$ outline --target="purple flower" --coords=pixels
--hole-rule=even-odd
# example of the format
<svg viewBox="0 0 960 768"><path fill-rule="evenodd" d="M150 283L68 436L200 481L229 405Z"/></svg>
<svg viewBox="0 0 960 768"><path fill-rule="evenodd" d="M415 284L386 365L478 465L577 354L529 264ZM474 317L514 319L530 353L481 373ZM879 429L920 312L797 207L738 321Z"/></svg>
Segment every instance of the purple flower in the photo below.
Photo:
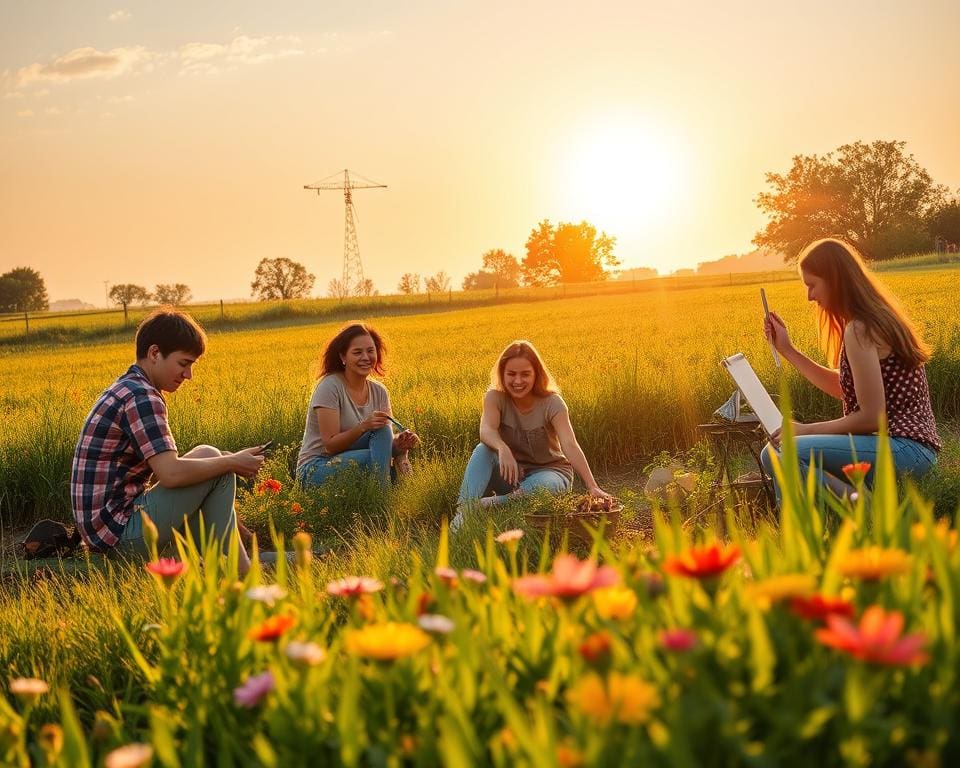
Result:
<svg viewBox="0 0 960 768"><path fill-rule="evenodd" d="M235 689L233 693L235 704L240 707L251 708L257 705L263 697L273 690L274 686L274 679L272 674L269 670L261 674L249 677L240 687Z"/></svg>

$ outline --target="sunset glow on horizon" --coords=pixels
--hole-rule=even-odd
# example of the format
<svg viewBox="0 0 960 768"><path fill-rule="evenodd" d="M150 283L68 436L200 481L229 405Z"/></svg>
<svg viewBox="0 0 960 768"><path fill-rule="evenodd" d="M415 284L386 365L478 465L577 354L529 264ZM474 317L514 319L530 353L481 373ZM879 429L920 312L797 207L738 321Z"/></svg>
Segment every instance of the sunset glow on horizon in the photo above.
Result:
<svg viewBox="0 0 960 768"><path fill-rule="evenodd" d="M42 272L51 300L76 298L103 306L105 283L188 283L196 300L249 298L254 269L261 258L290 257L316 275L313 295L322 295L341 270L344 223L343 194L306 192L302 186L347 168L388 186L355 194L363 270L382 293L394 293L401 273L449 273L456 289L488 249L501 248L523 259L526 239L540 221L588 221L617 239L616 252L624 268L647 266L668 271L752 249L751 238L766 222L754 203L768 172L786 172L795 154L824 154L854 140L901 139L934 179L954 192L959 188L960 60L955 56L960 4L938 0L907 5L890 0L773 5L745 0L728 7L699 1L674 10L657 3L602 0L587 7L528 0L516 3L451 3L433 0L312 3L305 0L231 6L187 0L71 3L39 0L5 5L0 39L0 271L26 265Z"/></svg>

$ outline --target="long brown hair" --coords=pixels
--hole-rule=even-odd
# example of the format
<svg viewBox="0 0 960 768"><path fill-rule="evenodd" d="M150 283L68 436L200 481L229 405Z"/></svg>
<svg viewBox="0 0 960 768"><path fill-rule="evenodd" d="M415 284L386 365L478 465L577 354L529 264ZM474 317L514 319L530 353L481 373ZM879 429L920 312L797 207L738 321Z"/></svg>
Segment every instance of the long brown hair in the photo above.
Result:
<svg viewBox="0 0 960 768"><path fill-rule="evenodd" d="M490 388L499 391L505 391L503 380L503 372L508 361L517 358L523 358L529 361L533 367L535 374L535 378L531 393L537 397L544 397L553 393L558 393L559 389L552 375L545 365L540 355L532 343L525 340L517 340L508 345L501 354L497 362L492 368L490 376Z"/></svg>
<svg viewBox="0 0 960 768"><path fill-rule="evenodd" d="M838 366L844 330L847 323L857 320L864 324L873 341L887 344L898 357L910 367L918 367L930 359L930 349L920 338L918 332L896 299L866 267L861 256L853 246L839 239L827 238L810 243L801 253L798 260L799 269L823 280L828 290L828 297L819 310L819 333L821 345L834 367Z"/></svg>
<svg viewBox="0 0 960 768"><path fill-rule="evenodd" d="M342 358L346 353L355 337L369 335L373 341L377 354L377 360L372 371L381 377L384 372L384 364L386 347L381 336L375 329L361 322L355 322L344 327L328 342L321 356L321 368L318 378L322 378L333 373L342 372L344 368Z"/></svg>

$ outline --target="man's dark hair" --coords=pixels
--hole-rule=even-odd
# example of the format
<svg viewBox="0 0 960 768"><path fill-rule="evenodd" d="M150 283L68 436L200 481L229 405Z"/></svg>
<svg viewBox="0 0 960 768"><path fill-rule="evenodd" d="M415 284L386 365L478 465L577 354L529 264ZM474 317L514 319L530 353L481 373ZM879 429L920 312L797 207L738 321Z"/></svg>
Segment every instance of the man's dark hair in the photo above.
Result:
<svg viewBox="0 0 960 768"><path fill-rule="evenodd" d="M172 308L164 307L155 310L142 321L138 327L136 335L136 351L137 359L145 358L152 344L157 346L164 357L175 351L187 352L198 357L204 353L206 344L206 334L196 321L186 313Z"/></svg>

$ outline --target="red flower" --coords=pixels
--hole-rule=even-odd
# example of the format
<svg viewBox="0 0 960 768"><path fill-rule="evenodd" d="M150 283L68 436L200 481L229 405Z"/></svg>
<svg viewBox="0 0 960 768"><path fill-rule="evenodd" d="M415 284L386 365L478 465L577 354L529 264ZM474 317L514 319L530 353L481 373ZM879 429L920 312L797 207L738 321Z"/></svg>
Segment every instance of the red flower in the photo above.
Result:
<svg viewBox="0 0 960 768"><path fill-rule="evenodd" d="M679 555L670 556L665 560L663 570L669 574L701 579L709 579L720 575L740 558L740 551L734 544L724 548L715 542L709 545L699 546L693 546Z"/></svg>
<svg viewBox="0 0 960 768"><path fill-rule="evenodd" d="M417 608L416 612L418 617L432 612L432 609L435 604L435 600L431 594L426 592L420 594L417 601Z"/></svg>
<svg viewBox="0 0 960 768"><path fill-rule="evenodd" d="M861 462L851 463L843 466L842 471L850 482L852 484L859 487L863 482L866 476L871 469L872 465L870 462L863 461Z"/></svg>
<svg viewBox="0 0 960 768"><path fill-rule="evenodd" d="M591 664L595 664L600 661L606 660L610 653L612 645L609 633L602 631L589 635L578 647L578 651L584 660Z"/></svg>
<svg viewBox="0 0 960 768"><path fill-rule="evenodd" d="M927 641L923 633L901 636L904 623L904 615L897 611L885 612L883 608L875 605L866 609L858 625L840 615L827 616L827 628L816 630L816 638L822 644L839 650L867 663L898 666L925 663L930 657L922 650Z"/></svg>
<svg viewBox="0 0 960 768"><path fill-rule="evenodd" d="M854 614L854 605L850 602L838 597L832 597L819 594L815 594L808 597L798 596L791 599L789 605L791 611L800 618L822 622L829 616L834 615L853 618Z"/></svg>
<svg viewBox="0 0 960 768"><path fill-rule="evenodd" d="M682 653L692 650L696 645L698 641L698 636L694 631L681 628L662 630L659 635L660 645L667 650L674 652Z"/></svg>
<svg viewBox="0 0 960 768"><path fill-rule="evenodd" d="M173 585L187 569L187 563L178 561L172 558L160 558L159 560L151 562L145 563L145 569L152 574L166 586L168 587Z"/></svg>
<svg viewBox="0 0 960 768"><path fill-rule="evenodd" d="M616 585L619 581L619 574L610 566L599 566L592 560L579 561L575 556L568 554L561 554L554 561L552 572L546 575L532 575L519 578L515 581L513 587L517 593L531 598L547 596L552 596L564 599L574 599L597 588Z"/></svg>
<svg viewBox="0 0 960 768"><path fill-rule="evenodd" d="M295 625L296 620L293 616L287 615L280 615L268 618L261 624L251 629L248 634L251 639L264 642L274 642Z"/></svg>
<svg viewBox="0 0 960 768"><path fill-rule="evenodd" d="M269 491L270 493L279 494L282 490L282 484L276 479L269 478L257 484L254 489L256 494L261 495Z"/></svg>
<svg viewBox="0 0 960 768"><path fill-rule="evenodd" d="M290 512L294 515L298 515L302 514L303 510L302 506L298 502L293 502L290 507Z"/></svg>

